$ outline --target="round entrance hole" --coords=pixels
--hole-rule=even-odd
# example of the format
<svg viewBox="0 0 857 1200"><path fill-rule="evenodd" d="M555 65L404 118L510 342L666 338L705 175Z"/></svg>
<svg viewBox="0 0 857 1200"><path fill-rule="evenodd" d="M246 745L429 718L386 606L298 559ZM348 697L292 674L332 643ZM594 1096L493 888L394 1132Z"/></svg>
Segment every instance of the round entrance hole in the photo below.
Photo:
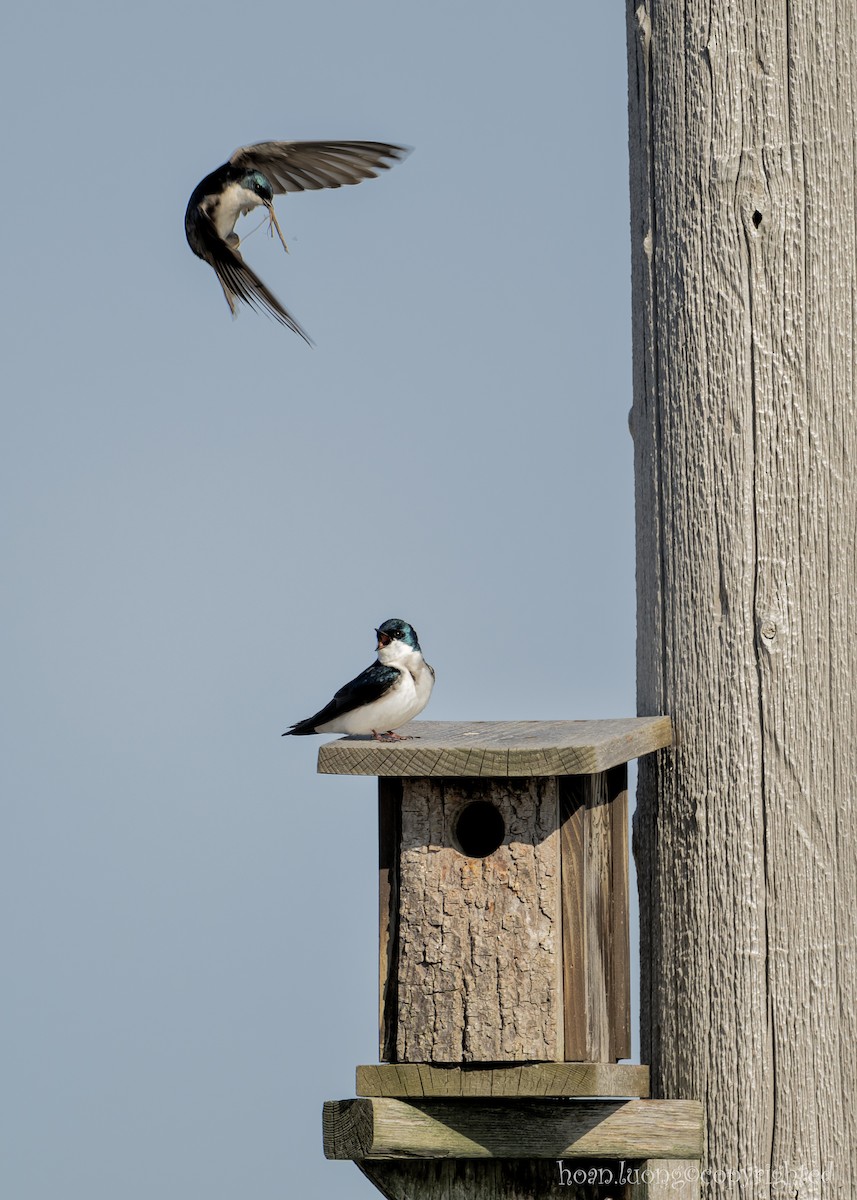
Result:
<svg viewBox="0 0 857 1200"><path fill-rule="evenodd" d="M455 826L455 839L461 852L469 857L483 858L493 853L503 842L505 835L505 826L502 815L495 805L487 801L479 800L467 804L461 812Z"/></svg>

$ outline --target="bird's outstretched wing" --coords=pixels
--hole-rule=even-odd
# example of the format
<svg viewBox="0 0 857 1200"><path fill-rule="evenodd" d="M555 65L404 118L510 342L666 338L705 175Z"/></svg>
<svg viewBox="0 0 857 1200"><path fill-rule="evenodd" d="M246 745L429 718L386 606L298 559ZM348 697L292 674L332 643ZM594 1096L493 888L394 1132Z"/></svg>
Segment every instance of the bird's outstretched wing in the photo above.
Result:
<svg viewBox="0 0 857 1200"><path fill-rule="evenodd" d="M301 141L297 142L264 142L240 148L231 156L230 162L233 166L261 172L271 184L275 193L283 193L332 188L359 183L378 174L409 154L410 148L387 143L366 141Z"/></svg>
<svg viewBox="0 0 857 1200"><path fill-rule="evenodd" d="M312 347L313 343L309 336L244 260L239 252L220 237L211 218L200 207L196 212L193 230L194 240L191 244L197 254L212 266L222 287L231 311L235 314L235 301L240 300L259 311L266 311L278 321L297 333Z"/></svg>
<svg viewBox="0 0 857 1200"><path fill-rule="evenodd" d="M398 668L376 662L354 679L339 689L330 703L312 717L294 724L283 736L290 734L299 735L315 733L318 726L381 698L402 674Z"/></svg>

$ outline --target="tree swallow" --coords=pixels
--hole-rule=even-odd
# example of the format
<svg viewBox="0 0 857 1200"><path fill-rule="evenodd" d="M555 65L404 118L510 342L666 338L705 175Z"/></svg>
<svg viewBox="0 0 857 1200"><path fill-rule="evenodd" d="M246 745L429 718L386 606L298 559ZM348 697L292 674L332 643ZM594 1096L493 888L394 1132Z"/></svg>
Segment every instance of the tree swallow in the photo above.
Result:
<svg viewBox="0 0 857 1200"><path fill-rule="evenodd" d="M273 208L273 195L360 183L407 156L409 149L398 145L367 141L265 142L237 149L228 161L203 179L194 190L186 209L185 226L187 240L194 253L213 267L234 317L238 300L267 313L312 344L311 339L243 259L234 230L238 217L263 204L267 208L272 233L275 228L287 250Z"/></svg>
<svg viewBox="0 0 857 1200"><path fill-rule="evenodd" d="M294 724L282 736L319 733L372 734L377 741L387 742L411 739L392 732L419 714L427 705L434 684L435 674L433 669L424 659L415 630L405 621L398 619L386 620L376 631L378 660L337 692L331 702L312 717Z"/></svg>

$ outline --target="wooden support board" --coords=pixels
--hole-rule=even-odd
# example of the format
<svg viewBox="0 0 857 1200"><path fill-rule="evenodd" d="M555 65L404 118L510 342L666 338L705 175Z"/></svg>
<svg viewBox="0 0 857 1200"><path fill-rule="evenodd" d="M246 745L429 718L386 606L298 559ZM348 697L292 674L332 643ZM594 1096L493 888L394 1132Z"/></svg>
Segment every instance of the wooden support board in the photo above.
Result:
<svg viewBox="0 0 857 1200"><path fill-rule="evenodd" d="M538 1158L689 1159L701 1157L703 1146L702 1105L696 1101L632 1100L624 1103L544 1100L508 1100L493 1102L476 1100L407 1102L386 1098L325 1102L323 1115L324 1151L327 1158L353 1160L419 1158Z"/></svg>
<svg viewBox="0 0 857 1200"><path fill-rule="evenodd" d="M485 1200L532 1200L536 1197L561 1198L565 1200L699 1200L700 1168L699 1160L583 1160L575 1158L552 1161L541 1159L486 1159L362 1160L356 1165L388 1200Z"/></svg>
<svg viewBox="0 0 857 1200"><path fill-rule="evenodd" d="M356 1092L363 1097L425 1098L498 1097L649 1097L649 1068L642 1065L595 1062L526 1064L509 1066L474 1064L463 1066L443 1067L426 1064L379 1064L358 1066L356 1072Z"/></svg>
<svg viewBox="0 0 857 1200"><path fill-rule="evenodd" d="M598 775L566 777L558 780L560 804L563 920L564 1055L567 1060L613 1062L630 1056L630 943L628 911L627 766L623 764Z"/></svg>
<svg viewBox="0 0 857 1200"><path fill-rule="evenodd" d="M667 716L604 720L483 722L448 722L414 721L398 732L413 735L414 740L391 743L378 743L370 736L350 736L323 744L319 749L318 768L319 773L411 777L528 777L585 774L600 772L672 744L672 726Z"/></svg>

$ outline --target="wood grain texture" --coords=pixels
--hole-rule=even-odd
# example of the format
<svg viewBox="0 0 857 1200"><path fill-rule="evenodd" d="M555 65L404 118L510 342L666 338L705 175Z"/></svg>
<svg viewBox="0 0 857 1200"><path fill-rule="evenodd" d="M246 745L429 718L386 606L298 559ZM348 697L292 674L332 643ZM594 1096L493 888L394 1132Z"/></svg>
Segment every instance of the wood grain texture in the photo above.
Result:
<svg viewBox="0 0 857 1200"><path fill-rule="evenodd" d="M448 1158L625 1158L698 1158L702 1151L702 1108L696 1101L631 1100L624 1103L544 1100L491 1102L476 1100L407 1102L388 1098L362 1099L325 1102L323 1116L325 1156L333 1159Z"/></svg>
<svg viewBox="0 0 857 1200"><path fill-rule="evenodd" d="M637 497L638 711L672 713L678 749L641 763L635 836L642 928L642 1057L651 1063L654 1094L701 1098L707 1107L709 1168L759 1170L767 1180L801 1169L829 1173L825 1184L799 1194L846 1199L857 1195L853 1153L857 1140L857 518L853 477L857 453L855 394L857 275L857 6L828 0L662 0L628 4L634 343L633 433Z"/></svg>
<svg viewBox="0 0 857 1200"><path fill-rule="evenodd" d="M584 860L586 841L586 808L583 782L578 786L563 780L559 788L560 812L561 895L562 915L563 963L564 1054L569 1060L584 1061L594 1058L603 1059L601 1053L590 1055L587 1050L590 1043L588 1014L589 994L586 977L587 963L587 911L586 898L587 876Z"/></svg>
<svg viewBox="0 0 857 1200"><path fill-rule="evenodd" d="M673 737L669 717L654 717L585 721L448 722L413 721L399 732L414 735L414 740L390 744L376 742L370 737L350 736L323 744L319 749L318 768L319 773L419 777L532 777L599 772L670 745Z"/></svg>
<svg viewBox="0 0 857 1200"><path fill-rule="evenodd" d="M608 894L610 941L606 954L607 972L606 981L609 1025L611 1042L608 1058L616 1060L631 1057L631 986L630 935L628 775L627 766L623 764L605 773L606 792L610 807L611 831L610 879L607 883Z"/></svg>
<svg viewBox="0 0 857 1200"><path fill-rule="evenodd" d="M569 1060L612 1062L630 1055L630 949L628 924L627 769L624 765L598 775L570 777L559 781L561 826L565 1056Z"/></svg>
<svg viewBox="0 0 857 1200"><path fill-rule="evenodd" d="M559 843L557 787L555 779L515 780L453 780L407 779L403 781L398 922L396 1061L456 1063L475 1061L555 1060L563 1057ZM455 828L460 813L473 801L490 801L501 813L505 827L504 843L486 858L471 858L455 849Z"/></svg>
<svg viewBox="0 0 857 1200"><path fill-rule="evenodd" d="M646 1098L649 1092L649 1067L637 1064L620 1064L601 1062L524 1064L508 1067L478 1064L445 1068L428 1064L379 1064L358 1066L356 1070L356 1089L358 1096L410 1098L439 1097L625 1097Z"/></svg>
<svg viewBox="0 0 857 1200"><path fill-rule="evenodd" d="M700 1165L697 1159L659 1159L643 1160L628 1166L623 1174L628 1183L628 1200L698 1200L700 1193Z"/></svg>

